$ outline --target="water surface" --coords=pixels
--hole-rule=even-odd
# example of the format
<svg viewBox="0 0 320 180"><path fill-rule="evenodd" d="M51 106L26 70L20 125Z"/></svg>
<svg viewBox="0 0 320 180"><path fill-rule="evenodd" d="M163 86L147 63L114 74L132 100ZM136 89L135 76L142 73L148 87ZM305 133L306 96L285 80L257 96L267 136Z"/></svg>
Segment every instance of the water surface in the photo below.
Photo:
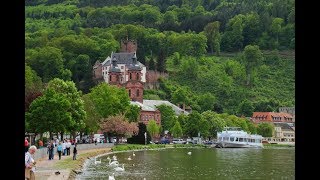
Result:
<svg viewBox="0 0 320 180"><path fill-rule="evenodd" d="M199 179L287 179L295 179L295 148L268 148L262 149L240 148L171 148L169 149L153 150L135 151L136 156L132 157L132 152L126 152L116 153L119 163L124 164L125 172L116 172L113 167L108 166L107 156L112 157L112 154L98 157L99 161L101 158L101 164L94 164L94 160L88 160L84 167L83 174L77 176L77 179L84 179L93 180L108 179L108 176L115 172L115 179L132 180L153 180L170 179L174 180ZM126 160L131 155L132 161ZM190 155L186 154L189 152L193 153Z"/></svg>

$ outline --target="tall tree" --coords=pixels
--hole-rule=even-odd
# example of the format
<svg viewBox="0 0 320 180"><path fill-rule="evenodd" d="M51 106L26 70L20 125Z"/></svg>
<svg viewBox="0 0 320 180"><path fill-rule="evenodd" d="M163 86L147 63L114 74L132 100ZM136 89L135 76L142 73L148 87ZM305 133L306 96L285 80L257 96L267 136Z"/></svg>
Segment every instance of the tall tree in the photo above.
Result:
<svg viewBox="0 0 320 180"><path fill-rule="evenodd" d="M151 139L152 139L159 134L160 130L160 127L157 125L155 120L149 120L148 124L147 125L147 130L150 134L151 135Z"/></svg>
<svg viewBox="0 0 320 180"><path fill-rule="evenodd" d="M273 124L269 123L260 123L259 125L258 123L257 129L257 133L263 136L264 137L271 137L273 136L274 126Z"/></svg>
<svg viewBox="0 0 320 180"><path fill-rule="evenodd" d="M76 136L76 133L85 127L84 120L86 117L86 113L84 109L84 103L82 99L81 98L81 92L77 90L77 89L74 82L70 81L64 81L61 79L55 78L49 82L47 88L52 90L67 98L71 105L71 108L68 109L68 112L70 112L72 117L72 120L76 123L71 126L67 126L66 129L74 136Z"/></svg>
<svg viewBox="0 0 320 180"><path fill-rule="evenodd" d="M89 96L89 94L86 94L81 97L84 102L84 108L86 112L87 115L85 119L84 118L85 128L81 131L86 133L88 134L93 133L94 133L98 131L100 127L99 124L102 119L102 117L97 111L92 101Z"/></svg>
<svg viewBox="0 0 320 180"><path fill-rule="evenodd" d="M107 84L108 83L102 83L97 86L91 89L91 91L89 95L96 108L97 112L104 118L106 118L110 116L113 116L120 113L125 113L125 112L128 108L130 99L127 92L124 88L119 88L115 86Z"/></svg>
<svg viewBox="0 0 320 180"><path fill-rule="evenodd" d="M67 97L60 94L51 89L47 89L44 93L44 95L36 99L31 103L29 111L25 113L27 123L29 128L25 130L28 132L38 133L43 134L41 133L49 132L51 138L53 133L62 132L66 131L68 127L74 127L76 121L72 118L72 114L70 113L71 105Z"/></svg>
<svg viewBox="0 0 320 180"><path fill-rule="evenodd" d="M178 120L177 119L174 125L171 129L172 130L170 130L172 135L174 136L172 137L178 138L176 137L181 137L183 135L183 131L181 126Z"/></svg>
<svg viewBox="0 0 320 180"><path fill-rule="evenodd" d="M221 55L220 54L220 46L221 36L219 30L220 26L220 22L218 21L214 21L216 22L208 23L204 28L204 32L207 38L207 43L209 44L211 51L212 55L213 54L213 50L215 50L217 56Z"/></svg>
<svg viewBox="0 0 320 180"><path fill-rule="evenodd" d="M244 63L246 68L247 76L247 81L246 85L250 85L251 79L252 78L251 76L253 71L261 62L263 58L262 53L259 48L259 46L255 45L247 45L244 50Z"/></svg>
<svg viewBox="0 0 320 180"><path fill-rule="evenodd" d="M170 130L173 125L174 125L175 121L175 113L171 106L166 105L162 104L162 105L157 106L157 108L161 113L161 124L162 128L165 132L165 130Z"/></svg>

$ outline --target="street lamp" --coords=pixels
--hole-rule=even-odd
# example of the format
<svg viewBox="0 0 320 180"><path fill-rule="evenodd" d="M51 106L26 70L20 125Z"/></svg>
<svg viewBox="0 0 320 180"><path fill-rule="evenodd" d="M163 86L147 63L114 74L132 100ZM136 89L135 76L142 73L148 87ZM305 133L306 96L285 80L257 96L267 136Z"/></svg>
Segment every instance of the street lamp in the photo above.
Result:
<svg viewBox="0 0 320 180"><path fill-rule="evenodd" d="M145 146L147 143L147 133L145 131L144 135L145 139Z"/></svg>

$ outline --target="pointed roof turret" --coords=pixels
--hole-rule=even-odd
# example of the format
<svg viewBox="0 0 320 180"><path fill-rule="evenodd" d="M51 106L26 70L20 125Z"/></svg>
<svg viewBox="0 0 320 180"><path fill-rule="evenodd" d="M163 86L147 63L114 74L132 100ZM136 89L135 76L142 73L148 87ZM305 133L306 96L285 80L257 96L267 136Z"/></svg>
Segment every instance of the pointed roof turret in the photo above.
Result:
<svg viewBox="0 0 320 180"><path fill-rule="evenodd" d="M110 72L121 72L118 66L117 65L117 60L115 56L113 56L112 61L112 67L110 68Z"/></svg>

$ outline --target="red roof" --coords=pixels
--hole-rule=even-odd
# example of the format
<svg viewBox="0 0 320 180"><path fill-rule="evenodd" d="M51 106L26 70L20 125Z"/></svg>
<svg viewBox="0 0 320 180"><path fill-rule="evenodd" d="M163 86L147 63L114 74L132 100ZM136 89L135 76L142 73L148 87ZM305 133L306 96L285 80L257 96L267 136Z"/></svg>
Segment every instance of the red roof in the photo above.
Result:
<svg viewBox="0 0 320 180"><path fill-rule="evenodd" d="M291 114L283 112L254 112L251 118L253 122L259 123L260 122L292 122L292 120L293 116Z"/></svg>

